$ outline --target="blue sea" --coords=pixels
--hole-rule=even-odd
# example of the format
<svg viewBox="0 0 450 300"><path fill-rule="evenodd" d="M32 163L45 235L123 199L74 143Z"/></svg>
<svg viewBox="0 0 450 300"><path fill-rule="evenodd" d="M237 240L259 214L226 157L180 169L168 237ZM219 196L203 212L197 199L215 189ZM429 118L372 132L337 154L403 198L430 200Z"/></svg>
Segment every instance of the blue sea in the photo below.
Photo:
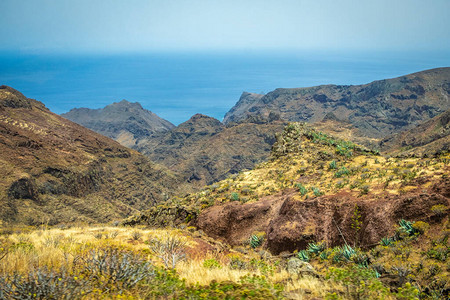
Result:
<svg viewBox="0 0 450 300"><path fill-rule="evenodd" d="M391 78L431 68L450 66L450 52L333 52L320 51L300 52L261 52L243 51L222 53L203 52L128 54L101 55L97 54L36 54L0 53L0 84L8 85L22 92L28 97L41 101L55 113L64 113L75 107L100 108L123 99L133 102L140 102L143 107L176 124L186 121L195 113L202 113L222 120L223 116L238 100L243 91L259 93L266 93L278 88L305 87L323 84L339 84L352 85L368 83L375 80Z"/></svg>

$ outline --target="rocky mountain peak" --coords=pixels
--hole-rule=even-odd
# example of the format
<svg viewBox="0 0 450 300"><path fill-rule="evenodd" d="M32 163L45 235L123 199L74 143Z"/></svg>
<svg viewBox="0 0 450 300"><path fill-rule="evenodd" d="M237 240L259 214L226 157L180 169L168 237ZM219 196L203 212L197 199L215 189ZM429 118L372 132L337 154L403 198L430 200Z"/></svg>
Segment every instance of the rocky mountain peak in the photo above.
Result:
<svg viewBox="0 0 450 300"><path fill-rule="evenodd" d="M106 106L106 107L98 109L91 109L85 108L73 109L67 113L61 115L62 116L77 123L95 131L116 140L123 145L128 147L132 147L137 144L141 140L170 130L175 127L173 124L150 111L143 108L141 104L137 102L132 103L126 100L123 100Z"/></svg>

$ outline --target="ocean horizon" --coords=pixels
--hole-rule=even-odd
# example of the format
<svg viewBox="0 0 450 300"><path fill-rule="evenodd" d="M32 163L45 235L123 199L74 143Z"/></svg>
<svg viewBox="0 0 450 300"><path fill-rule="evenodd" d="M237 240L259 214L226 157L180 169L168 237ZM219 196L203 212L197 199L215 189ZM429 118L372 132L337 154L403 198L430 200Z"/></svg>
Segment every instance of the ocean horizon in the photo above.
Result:
<svg viewBox="0 0 450 300"><path fill-rule="evenodd" d="M225 114L239 99L242 92L267 93L277 88L297 88L328 84L351 85L363 84L378 80L396 77L433 68L450 66L450 56L448 52L369 52L281 51L275 52L235 51L222 53L202 52L131 54L34 54L0 53L0 85L8 85L20 91L28 97L41 101L54 112L60 114L75 108L86 107L96 109L125 99L131 102L139 102L145 108L177 125L187 120L197 112L222 120Z"/></svg>

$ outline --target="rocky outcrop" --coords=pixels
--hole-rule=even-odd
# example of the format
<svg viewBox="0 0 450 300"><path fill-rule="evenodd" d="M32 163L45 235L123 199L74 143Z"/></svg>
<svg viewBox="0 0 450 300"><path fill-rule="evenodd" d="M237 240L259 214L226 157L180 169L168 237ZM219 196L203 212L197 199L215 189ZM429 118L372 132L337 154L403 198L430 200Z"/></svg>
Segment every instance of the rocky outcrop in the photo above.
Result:
<svg viewBox="0 0 450 300"><path fill-rule="evenodd" d="M238 245L247 240L253 232L262 231L266 232L265 246L274 254L278 254L284 251L292 251L306 248L310 242L324 241L329 247L344 244L345 242L363 247L369 247L377 244L384 237L391 235L400 219L433 222L433 215L430 208L436 205L449 205L450 180L444 179L441 183L426 190L418 189L400 196L387 194L365 197L356 197L350 193L344 192L332 195L318 197L314 199L301 201L293 199L294 191L281 195L270 196L257 202L242 204L234 202L208 208L201 213L196 222L197 227L215 238L222 239L232 245ZM356 206L361 218L361 227L357 232L352 225Z"/></svg>
<svg viewBox="0 0 450 300"><path fill-rule="evenodd" d="M263 94L257 94L253 93L243 92L240 98L234 107L228 112L226 114L223 120L224 124L235 122L239 120L246 119L241 116L247 114L247 112L251 112L250 107L254 104L264 96Z"/></svg>
<svg viewBox="0 0 450 300"><path fill-rule="evenodd" d="M450 108L450 68L439 68L416 73L396 78L377 81L368 84L351 86L341 85L324 85L306 88L277 89L263 96L259 95L248 100L249 95L243 94L240 101L225 115L224 123L237 122L252 116L268 117L270 113L279 114L282 119L293 122L299 121L312 123L327 119L326 115L332 113L342 121L349 122L359 130L363 135L373 138L379 138L405 130L410 129L434 117Z"/></svg>

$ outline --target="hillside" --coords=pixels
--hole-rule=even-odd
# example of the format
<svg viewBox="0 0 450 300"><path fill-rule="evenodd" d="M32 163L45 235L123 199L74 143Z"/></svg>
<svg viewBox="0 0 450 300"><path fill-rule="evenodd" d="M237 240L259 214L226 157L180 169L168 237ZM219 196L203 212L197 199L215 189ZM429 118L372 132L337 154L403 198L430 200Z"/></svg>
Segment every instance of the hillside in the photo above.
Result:
<svg viewBox="0 0 450 300"><path fill-rule="evenodd" d="M170 220L166 216L163 221L177 223L190 213L195 219L194 224L213 237L222 239L233 245L238 245L248 238L253 232L265 232L267 239L265 245L272 253L279 253L286 250L291 251L305 246L308 242L322 240L329 245L336 245L343 242L343 238L336 228L335 223L340 227L346 239L363 246L369 246L378 241L390 231L399 218L407 218L411 220L428 220L431 216L431 208L435 205L449 206L449 154L435 158L386 158L353 143L332 137L318 131L305 124L294 123L287 126L273 147L270 161L260 164L253 170L247 171L207 187L202 191L180 199L174 198L159 208L163 210L172 203L184 217L177 220L177 215L172 215ZM351 218L356 205L365 223L364 234L360 236L352 235ZM127 222L150 222L157 226L158 219L150 216L158 210L157 206L146 213Z"/></svg>
<svg viewBox="0 0 450 300"><path fill-rule="evenodd" d="M275 133L280 131L283 127L284 122L264 122L259 124L248 122L227 127L217 120L208 116L197 114L187 121L181 124L174 129L157 138L147 140L139 144L136 149L157 163L164 165L170 169L183 175L183 178L197 188L225 178L231 174L235 174L244 169L252 169L255 164L265 160L269 156L271 147L275 139Z"/></svg>
<svg viewBox="0 0 450 300"><path fill-rule="evenodd" d="M381 150L392 154L407 156L415 155L422 156L433 156L442 152L449 152L450 148L450 110L449 110L414 128L386 138L379 142Z"/></svg>
<svg viewBox="0 0 450 300"><path fill-rule="evenodd" d="M179 185L175 176L164 168L153 163L137 152L122 146L116 142L57 115L48 110L41 102L27 98L19 92L9 87L0 86L0 171L2 178L0 185L0 221L34 224L82 221L89 222L105 222L115 219L119 219L162 200L175 190Z"/></svg>
<svg viewBox="0 0 450 300"><path fill-rule="evenodd" d="M150 138L160 133L166 132L175 127L172 123L161 118L152 112L145 109L138 103L131 103L125 100L112 104L100 109L75 108L66 113L62 114L63 117L115 140L127 147L133 148L140 140Z"/></svg>
<svg viewBox="0 0 450 300"><path fill-rule="evenodd" d="M109 105L102 109L93 110L85 108L73 109L70 112L60 115L106 136L111 137L123 145L139 151L155 162L161 164L182 175L182 179L190 184L190 189L197 189L205 185L225 178L244 169L251 169L255 164L264 160L268 157L272 145L275 139L275 132L282 130L283 122L273 122L264 118L248 119L238 124L226 126L218 120L204 115L198 114L176 127L147 110L143 109L139 103L131 103L124 100L123 101Z"/></svg>
<svg viewBox="0 0 450 300"><path fill-rule="evenodd" d="M313 275L321 283L316 286L292 289L289 283L281 282L289 292L284 297L313 299L325 290L328 298L361 299L394 299L415 298L419 293L422 299L445 299L449 294L448 247L449 227L448 210L450 206L449 154L440 154L435 157L386 157L350 142L323 133L304 123L290 123L278 137L271 153L271 159L250 171L246 171L206 187L201 191L181 198L175 197L123 222L127 225L145 224L155 227L175 226L182 228L187 224L193 233L193 228L230 247L230 257L240 257L223 264L230 269L237 264L253 263L273 271L266 275L275 283L285 268L292 274L299 274L298 281ZM248 259L259 255L260 261Z"/></svg>
<svg viewBox="0 0 450 300"><path fill-rule="evenodd" d="M224 124L238 122L250 116L259 116L268 117L270 113L278 114L282 119L293 122L319 122L331 111L343 121L351 123L365 136L372 138L380 138L412 128L434 117L450 108L450 68L439 68L424 71L392 79L381 80L362 85L326 85L304 88L279 88L263 96L244 93L238 103L225 115Z"/></svg>

